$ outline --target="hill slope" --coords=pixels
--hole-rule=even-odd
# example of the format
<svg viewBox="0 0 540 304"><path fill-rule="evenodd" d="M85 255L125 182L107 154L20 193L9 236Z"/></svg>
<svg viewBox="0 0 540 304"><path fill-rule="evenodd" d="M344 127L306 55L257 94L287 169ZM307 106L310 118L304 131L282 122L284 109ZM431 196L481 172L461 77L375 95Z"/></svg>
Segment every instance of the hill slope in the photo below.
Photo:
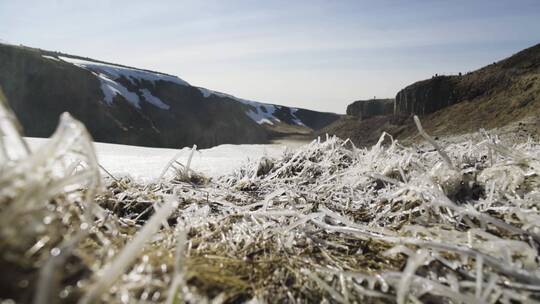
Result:
<svg viewBox="0 0 540 304"><path fill-rule="evenodd" d="M405 114L415 113L423 116L423 123L428 130L439 135L471 132L481 128L490 129L504 126L512 122L519 121L526 118L540 115L540 43L501 61L462 76L444 76L418 82L405 88L396 95L396 109L398 113Z"/></svg>
<svg viewBox="0 0 540 304"><path fill-rule="evenodd" d="M414 83L399 91L395 99L394 115L372 117L361 121L350 116L339 120L319 131L319 134L327 133L337 135L344 138L351 138L356 144L363 145L373 144L383 130L401 139L405 139L417 134L416 128L410 118L413 114L419 115L426 130L434 135L448 135L474 132L481 128L490 129L502 127L514 122L528 120L526 128L531 134L539 130L540 121L536 118L540 116L540 43L501 61L464 75L440 76Z"/></svg>
<svg viewBox="0 0 540 304"><path fill-rule="evenodd" d="M337 119L338 115L245 100L226 94L194 86L175 76L60 53L25 47L0 44L0 83L12 107L19 118L27 136L46 137L52 133L62 112L67 111L85 124L96 141L159 147L178 147L196 144L200 147L208 147L225 143L266 143L276 132L307 133L321 128Z"/></svg>

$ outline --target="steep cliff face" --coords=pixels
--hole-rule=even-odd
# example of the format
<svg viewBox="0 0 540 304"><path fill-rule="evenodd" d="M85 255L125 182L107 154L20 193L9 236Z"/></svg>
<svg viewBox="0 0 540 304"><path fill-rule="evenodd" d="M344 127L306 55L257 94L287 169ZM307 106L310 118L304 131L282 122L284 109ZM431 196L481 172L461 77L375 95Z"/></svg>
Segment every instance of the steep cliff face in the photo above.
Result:
<svg viewBox="0 0 540 304"><path fill-rule="evenodd" d="M415 137L418 132L410 116L415 113L421 116L423 126L431 135L451 135L478 131L480 128L489 129L498 128L516 122L530 130L529 135L535 136L540 127L540 65L540 44L524 50L506 59L462 76L440 76L417 82L401 90L397 95L395 101L395 111L393 115L366 117L364 113L381 113L366 108L370 101L358 101L348 106L347 112L350 116L344 117L319 131L320 135L329 134L351 139L356 145L363 146L374 144L383 131L393 135L395 139L404 140Z"/></svg>
<svg viewBox="0 0 540 304"><path fill-rule="evenodd" d="M540 63L540 45L536 45L497 63L492 64L473 72L460 76L439 76L417 82L399 91L396 97L396 113L413 114L426 115L464 101L473 101L505 94L514 89L514 85L527 78L527 75L537 75Z"/></svg>
<svg viewBox="0 0 540 304"><path fill-rule="evenodd" d="M425 128L436 134L452 134L476 131L480 128L490 129L503 126L509 123L522 120L530 116L540 115L540 43L505 59L461 76L441 76L415 83L401 90L396 97L396 113L405 115L416 114L424 116L422 120ZM412 125L403 135L413 135L416 131Z"/></svg>
<svg viewBox="0 0 540 304"><path fill-rule="evenodd" d="M456 82L456 77L450 76L439 76L432 79L421 81L409 86L398 92L396 99L396 111L399 113L412 113L421 115L434 112L453 104L457 101Z"/></svg>
<svg viewBox="0 0 540 304"><path fill-rule="evenodd" d="M355 116L360 119L365 119L381 115L389 115L393 114L394 110L394 99L372 99L368 100L359 100L352 103L348 106L346 111L347 115Z"/></svg>
<svg viewBox="0 0 540 304"><path fill-rule="evenodd" d="M280 125L293 126L295 130L311 131L338 118L337 114L313 112L312 119L301 119L305 110L256 102L193 86L176 76L97 61L90 59L31 48L0 44L0 86L4 90L10 104L19 118L27 136L43 137L50 136L56 126L60 114L67 111L85 124L96 141L137 145L174 148L196 144L200 147L208 147L225 143L264 143L268 141L270 127Z"/></svg>

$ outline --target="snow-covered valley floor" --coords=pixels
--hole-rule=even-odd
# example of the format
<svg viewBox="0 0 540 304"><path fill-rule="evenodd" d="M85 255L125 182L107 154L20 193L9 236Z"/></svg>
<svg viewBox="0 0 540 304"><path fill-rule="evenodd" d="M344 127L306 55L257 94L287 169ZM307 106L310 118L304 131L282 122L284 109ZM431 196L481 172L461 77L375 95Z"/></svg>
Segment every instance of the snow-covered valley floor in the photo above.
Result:
<svg viewBox="0 0 540 304"><path fill-rule="evenodd" d="M1 148L11 148L26 141L34 152L15 159L0 149L7 161L0 163L0 269L9 269L10 296L22 302L49 303L53 300L83 303L105 302L118 303L262 303L275 302L298 303L536 303L540 298L540 142L531 138L522 140L509 133L509 142L487 132L435 141L423 132L418 120L419 131L430 144L404 146L386 134L372 147L356 149L349 141L333 137L311 143L282 154L286 145L223 145L196 153L191 168L215 179L209 180L185 169L156 181L171 159L180 152L179 163L186 164L190 150L159 149L92 143L83 125L64 115L57 133L50 139L20 139L9 145L0 137ZM98 163L117 176L126 173L137 179L111 178L99 173ZM242 164L266 155L276 159Z"/></svg>
<svg viewBox="0 0 540 304"><path fill-rule="evenodd" d="M177 161L185 164L191 152L191 148L187 147L179 149L154 148L94 142L94 146L100 165L116 177L129 175L136 180L143 181L152 181L158 177L163 169L173 157L178 156ZM191 162L191 168L209 177L214 177L231 173L235 169L247 161L255 161L264 156L272 158L280 157L286 149L295 149L304 143L300 142L287 141L280 141L280 144L263 144L257 145L253 144L235 145L226 144L207 149L197 150ZM31 149L35 151L49 139L26 137Z"/></svg>

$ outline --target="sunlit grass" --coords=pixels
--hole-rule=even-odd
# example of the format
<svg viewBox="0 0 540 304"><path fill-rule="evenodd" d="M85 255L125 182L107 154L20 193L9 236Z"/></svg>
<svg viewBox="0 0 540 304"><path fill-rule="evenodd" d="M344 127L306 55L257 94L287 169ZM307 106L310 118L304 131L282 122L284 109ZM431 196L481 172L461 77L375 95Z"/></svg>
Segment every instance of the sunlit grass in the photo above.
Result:
<svg viewBox="0 0 540 304"><path fill-rule="evenodd" d="M107 173L102 177L91 139L82 124L65 113L52 139L37 151L30 152L19 132L12 113L2 104L0 113L2 136L0 140L2 155L0 166L0 243L3 290L2 297L24 302L47 303L61 301L134 303L142 301L176 303L265 301L270 302L410 302L448 299L456 303L484 302L489 303L525 302L539 299L540 287L539 253L540 229L540 146L534 140L510 146L486 132L479 142L467 141L442 147L428 136L417 119L421 134L436 146L405 147L385 133L376 145L368 149L358 149L349 142L334 137L318 140L276 159L265 159L247 163L233 173L211 180L173 159L162 172L161 178L151 183L142 184Z"/></svg>

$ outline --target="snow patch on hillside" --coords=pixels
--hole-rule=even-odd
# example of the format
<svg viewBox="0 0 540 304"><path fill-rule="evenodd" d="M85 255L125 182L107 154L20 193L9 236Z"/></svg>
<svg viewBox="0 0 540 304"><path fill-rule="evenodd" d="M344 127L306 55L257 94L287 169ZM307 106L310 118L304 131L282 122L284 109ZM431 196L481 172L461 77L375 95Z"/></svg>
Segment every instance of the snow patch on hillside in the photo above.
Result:
<svg viewBox="0 0 540 304"><path fill-rule="evenodd" d="M127 79L131 84L138 87L142 82L147 81L153 84L157 81L165 81L186 86L190 86L187 82L175 76L124 67L108 64L61 56L57 58L50 56L41 56L48 59L61 60L73 64L89 71L97 77L101 83L101 89L104 95L104 101L109 105L113 105L113 100L116 95L120 95L125 98L128 102L138 109L141 109L141 96L149 103L161 109L167 110L171 107L155 96L147 89L139 89L136 91L131 91L118 81L121 78Z"/></svg>
<svg viewBox="0 0 540 304"><path fill-rule="evenodd" d="M91 72L97 76L101 83L101 88L104 95L104 100L108 105L112 105L113 99L116 95L120 95L124 97L127 101L140 110L140 100L137 94L130 91L125 87L119 83L109 78L107 75L99 73Z"/></svg>
<svg viewBox="0 0 540 304"><path fill-rule="evenodd" d="M148 89L140 88L144 82L149 82L153 84L157 81L165 81L184 86L191 86L187 82L175 76L110 64L62 56L54 57L45 55L42 57L53 60L59 60L67 62L89 71L95 75L100 81L105 103L112 105L115 96L120 95L124 98L137 109L141 109L141 99L163 110L171 109L169 105L151 93ZM282 122L275 113L278 111L288 117L284 123L307 127L295 114L299 110L296 108L291 108L239 98L228 94L199 87L198 88L204 98L208 98L214 95L223 98L227 98L241 103L247 106L245 113L249 118L258 124L267 124L272 125ZM125 86L127 80L131 85ZM123 82L118 80L123 79Z"/></svg>
<svg viewBox="0 0 540 304"><path fill-rule="evenodd" d="M296 116L296 112L300 109L296 108L291 108L291 114L293 118L293 122L297 125L302 125L300 126L308 127Z"/></svg>
<svg viewBox="0 0 540 304"><path fill-rule="evenodd" d="M170 106L166 104L158 98L151 93L148 89L142 89L139 91L143 94L142 95L146 100L148 102L159 108L166 110L167 110L171 107Z"/></svg>
<svg viewBox="0 0 540 304"><path fill-rule="evenodd" d="M198 86L199 91L200 91L204 98L208 98L209 97L212 95L220 95L216 94L219 93L205 88L199 87ZM222 95L228 95L226 94L222 93L224 94Z"/></svg>
<svg viewBox="0 0 540 304"><path fill-rule="evenodd" d="M95 72L107 75L110 78L115 80L123 77L129 80L132 84L136 85L145 80L153 83L157 81L163 81L170 82L185 86L190 86L190 84L176 76L168 75L160 73L119 66L91 61L61 56L59 56L60 59Z"/></svg>
<svg viewBox="0 0 540 304"><path fill-rule="evenodd" d="M248 104L254 108L247 111L246 110L246 114L253 120L259 124L267 123L272 125L277 122L281 121L273 115L276 110L276 107L272 105L258 104L260 105L254 104Z"/></svg>
<svg viewBox="0 0 540 304"><path fill-rule="evenodd" d="M52 56L42 55L42 57L48 59L56 61L61 61L61 60L57 58Z"/></svg>
<svg viewBox="0 0 540 304"><path fill-rule="evenodd" d="M279 109L285 108L284 107L275 105L258 102L244 99L236 97L232 95L220 92L214 91L199 87L200 92L202 93L203 97L207 98L214 95L224 98L228 98L239 102L246 105L250 106L250 109L245 112L247 116L257 123L260 124L268 124L272 125L276 123L282 122L279 118L275 116L275 112ZM295 108L290 108L290 114L292 117L292 123L301 126L306 126L295 114L299 109Z"/></svg>

